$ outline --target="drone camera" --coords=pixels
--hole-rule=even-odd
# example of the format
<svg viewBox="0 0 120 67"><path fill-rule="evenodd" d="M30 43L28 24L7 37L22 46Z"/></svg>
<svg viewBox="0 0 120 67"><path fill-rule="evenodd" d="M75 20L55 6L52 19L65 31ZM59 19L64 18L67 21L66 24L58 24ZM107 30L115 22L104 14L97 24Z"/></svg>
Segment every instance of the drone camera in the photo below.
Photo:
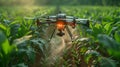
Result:
<svg viewBox="0 0 120 67"><path fill-rule="evenodd" d="M61 31L63 30L59 30L59 34L58 32L57 35L62 37L62 36L66 34Z"/></svg>

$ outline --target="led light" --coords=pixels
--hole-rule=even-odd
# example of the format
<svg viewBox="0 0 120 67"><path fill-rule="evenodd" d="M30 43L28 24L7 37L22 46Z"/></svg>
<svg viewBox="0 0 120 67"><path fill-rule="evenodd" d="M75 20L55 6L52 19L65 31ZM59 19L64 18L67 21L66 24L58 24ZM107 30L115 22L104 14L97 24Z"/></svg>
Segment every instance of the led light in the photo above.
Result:
<svg viewBox="0 0 120 67"><path fill-rule="evenodd" d="M63 30L65 26L65 22L59 20L58 22L57 20L57 24L55 25L57 25L57 29L62 30Z"/></svg>

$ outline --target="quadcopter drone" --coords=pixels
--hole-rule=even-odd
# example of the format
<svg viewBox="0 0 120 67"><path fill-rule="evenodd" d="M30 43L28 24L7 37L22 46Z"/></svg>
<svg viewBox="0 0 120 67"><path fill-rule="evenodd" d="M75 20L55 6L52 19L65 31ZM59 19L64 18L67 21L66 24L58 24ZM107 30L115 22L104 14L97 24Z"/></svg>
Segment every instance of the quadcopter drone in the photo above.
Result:
<svg viewBox="0 0 120 67"><path fill-rule="evenodd" d="M56 30L60 31L56 34L61 37L65 35L64 30L66 29L71 39L71 41L73 37L71 32L70 31L69 27L67 26L70 26L74 29L76 26L76 24L81 24L85 26L89 27L89 21L90 20L86 19L77 18L73 16L68 16L64 13L60 12L59 13L55 15L49 16L42 18L37 18L36 21L37 25L46 24L55 24L56 27L55 28L53 31L52 36L51 34L50 40L51 40ZM44 21L39 21L43 19L44 19Z"/></svg>

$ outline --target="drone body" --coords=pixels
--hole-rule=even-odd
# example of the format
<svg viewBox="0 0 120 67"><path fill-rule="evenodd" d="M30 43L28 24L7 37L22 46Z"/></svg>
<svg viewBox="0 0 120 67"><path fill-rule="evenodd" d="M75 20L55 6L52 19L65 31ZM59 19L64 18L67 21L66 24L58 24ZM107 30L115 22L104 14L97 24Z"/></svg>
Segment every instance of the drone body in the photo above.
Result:
<svg viewBox="0 0 120 67"><path fill-rule="evenodd" d="M37 18L35 19L38 26L42 24L50 24L48 25L53 24L55 24L56 27L55 28L53 31L52 36L51 34L50 40L51 40L56 30L60 31L56 34L59 36L63 36L65 33L62 32L66 29L68 31L69 35L71 38L72 40L72 35L68 26L70 26L74 29L76 26L76 24L81 24L85 26L89 27L89 20L88 19L84 19L76 18L72 16L67 16L66 14L59 12L58 14L50 16Z"/></svg>

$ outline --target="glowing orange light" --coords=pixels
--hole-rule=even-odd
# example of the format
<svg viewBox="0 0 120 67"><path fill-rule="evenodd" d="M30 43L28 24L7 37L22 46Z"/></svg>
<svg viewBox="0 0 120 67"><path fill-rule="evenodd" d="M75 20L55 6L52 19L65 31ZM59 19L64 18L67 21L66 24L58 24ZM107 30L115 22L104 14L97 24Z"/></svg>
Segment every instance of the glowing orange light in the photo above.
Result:
<svg viewBox="0 0 120 67"><path fill-rule="evenodd" d="M57 29L61 30L64 29L65 25L65 22L59 20L58 22L57 20L57 24L55 25L57 25Z"/></svg>

